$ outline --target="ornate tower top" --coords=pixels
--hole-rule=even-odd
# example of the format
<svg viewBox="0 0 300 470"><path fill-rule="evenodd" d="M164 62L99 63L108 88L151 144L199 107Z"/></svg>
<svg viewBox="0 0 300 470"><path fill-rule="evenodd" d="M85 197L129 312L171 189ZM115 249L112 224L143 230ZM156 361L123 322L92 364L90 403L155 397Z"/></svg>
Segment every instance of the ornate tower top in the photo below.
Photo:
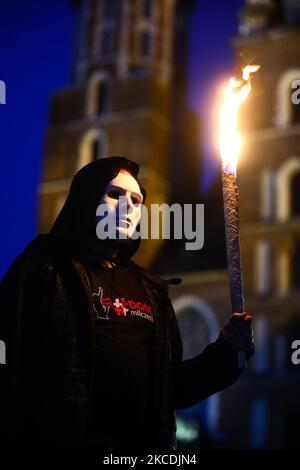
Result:
<svg viewBox="0 0 300 470"><path fill-rule="evenodd" d="M239 30L240 36L245 37L253 36L257 34L263 33L269 30L280 27L282 29L300 27L300 0L247 0L245 6L240 13L240 21Z"/></svg>
<svg viewBox="0 0 300 470"><path fill-rule="evenodd" d="M72 3L78 11L78 27L79 37L77 46L75 79L76 83L81 83L97 68L105 69L118 78L123 78L151 71L160 77L163 81L167 81L169 76L171 63L174 25L173 25L176 0L77 0Z"/></svg>
<svg viewBox="0 0 300 470"><path fill-rule="evenodd" d="M240 11L240 17L239 32L241 36L246 37L254 35L263 32L269 28L274 26L278 22L279 12L280 12L279 3L277 0L247 0L245 7Z"/></svg>

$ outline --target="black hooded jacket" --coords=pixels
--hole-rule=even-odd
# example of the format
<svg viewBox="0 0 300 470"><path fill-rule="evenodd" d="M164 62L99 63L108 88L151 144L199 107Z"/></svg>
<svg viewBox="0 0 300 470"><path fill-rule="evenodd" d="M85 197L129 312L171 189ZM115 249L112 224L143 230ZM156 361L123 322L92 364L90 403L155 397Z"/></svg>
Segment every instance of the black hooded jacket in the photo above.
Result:
<svg viewBox="0 0 300 470"><path fill-rule="evenodd" d="M91 427L93 412L93 388L95 373L94 360L95 330L87 268L110 258L116 245L97 240L95 233L95 213L106 184L116 176L121 168L125 168L138 180L138 165L122 157L113 157L97 161L85 167L74 177L67 200L49 235L40 235L32 241L10 267L1 283L0 290L0 339L6 343L6 365L0 365L0 415L2 424L2 442L7 437L12 445L37 446L52 444L63 448L84 446ZM197 356L183 362L181 339L175 314L168 293L168 282L150 274L131 260L141 240L131 240L119 250L116 263L126 262L139 276L153 310L155 319L154 350L154 377L153 400L155 439L151 444L152 449L172 450L176 448L176 435L175 410L191 406L234 383L240 374L237 364L235 351L220 337Z"/></svg>

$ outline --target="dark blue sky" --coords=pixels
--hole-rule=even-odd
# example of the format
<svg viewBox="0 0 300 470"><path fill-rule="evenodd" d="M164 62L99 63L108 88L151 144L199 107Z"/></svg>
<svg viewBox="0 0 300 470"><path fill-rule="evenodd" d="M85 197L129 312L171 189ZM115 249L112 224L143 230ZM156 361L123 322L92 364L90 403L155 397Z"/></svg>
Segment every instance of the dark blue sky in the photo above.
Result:
<svg viewBox="0 0 300 470"><path fill-rule="evenodd" d="M43 149L43 137L47 122L49 92L68 85L72 68L72 63L74 28L74 16L69 6L71 0L0 0L0 79L5 81L7 89L7 105L0 105L1 166L0 179L1 239L0 278L15 257L35 235L36 227L37 199L36 192L39 179ZM229 41L237 32L237 12L245 0L219 0L215 2L208 0L198 0L191 24L191 40L189 52L189 102L195 111L201 115L204 124L205 134L201 146L207 163L204 180L206 186L212 181L217 160L212 148L213 133L212 128L212 106L217 86L232 70L232 53Z"/></svg>
<svg viewBox="0 0 300 470"><path fill-rule="evenodd" d="M215 2L207 0L197 0L197 6L192 17L190 43L189 72L189 102L192 108L202 117L202 127L201 140L198 144L201 148L201 154L204 159L204 173L202 177L202 189L207 189L213 180L219 161L219 157L216 152L216 101L219 97L220 85L232 74L233 66L233 51L229 41L238 34L238 13L247 0L219 0Z"/></svg>

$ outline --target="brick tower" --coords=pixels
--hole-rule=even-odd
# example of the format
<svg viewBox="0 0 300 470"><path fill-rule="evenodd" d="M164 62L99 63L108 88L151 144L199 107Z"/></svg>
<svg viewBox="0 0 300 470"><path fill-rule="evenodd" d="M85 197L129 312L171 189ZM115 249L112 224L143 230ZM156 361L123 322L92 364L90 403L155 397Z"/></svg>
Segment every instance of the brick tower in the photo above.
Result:
<svg viewBox="0 0 300 470"><path fill-rule="evenodd" d="M283 447L298 447L300 440L297 425L300 415L299 402L295 394L300 388L299 371L296 377L296 367L291 363L292 341L300 338L300 155L299 150L300 128L300 106L294 102L295 87L300 87L295 80L300 80L300 2L292 0L277 1L263 0L248 0L240 15L240 37L234 41L237 71L248 62L260 64L261 68L254 79L253 91L243 109L241 120L244 137L244 145L239 164L238 175L240 199L242 260L244 267L244 283L248 309L256 313L256 322L258 353L253 365L257 381L261 381L256 391L255 400L249 403L252 419L257 421L257 436L252 428L252 444L256 446Z"/></svg>
<svg viewBox="0 0 300 470"><path fill-rule="evenodd" d="M220 431L225 441L222 445L231 448L263 448L276 449L299 448L300 436L298 425L300 418L299 394L300 390L300 366L292 363L292 342L300 339L300 109L298 102L300 93L300 0L248 0L240 14L240 34L234 41L236 75L241 74L241 68L248 64L258 64L262 66L253 79L253 89L242 109L240 122L242 127L243 143L238 168L238 181L240 196L240 216L242 261L246 310L252 313L256 344L256 352L247 370L235 385L221 393L212 397L199 407L179 414L179 418L199 433L198 440L209 437L219 448ZM227 270L177 273L183 278L183 284L173 289L172 298L182 332L186 358L194 357L208 343L215 339L230 312L228 277Z"/></svg>
<svg viewBox="0 0 300 470"><path fill-rule="evenodd" d="M141 179L149 194L148 202L166 202L170 197L173 160L171 140L172 109L171 104L175 52L174 47L176 32L176 14L177 2L173 0L83 0L72 2L78 17L77 40L72 84L67 88L56 92L51 99L49 124L46 135L44 163L40 195L39 231L45 232L49 230L66 197L71 180L76 171L94 159L110 155L124 155L141 164ZM160 244L159 240L146 240L147 249L141 250L137 257L140 264L149 265ZM189 11L190 1L184 3L183 10Z"/></svg>

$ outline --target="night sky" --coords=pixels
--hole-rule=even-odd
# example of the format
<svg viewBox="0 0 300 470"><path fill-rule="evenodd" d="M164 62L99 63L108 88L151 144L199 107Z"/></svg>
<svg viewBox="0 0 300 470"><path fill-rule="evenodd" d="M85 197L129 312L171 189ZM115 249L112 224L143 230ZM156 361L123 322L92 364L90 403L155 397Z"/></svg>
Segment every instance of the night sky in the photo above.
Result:
<svg viewBox="0 0 300 470"><path fill-rule="evenodd" d="M5 81L7 89L7 105L0 105L1 167L0 177L1 241L0 278L17 255L36 234L36 222L37 202L36 191L39 180L43 150L43 138L46 127L48 115L49 94L54 90L67 86L70 81L74 44L74 15L70 7L70 0L0 0L0 79ZM208 0L197 0L191 23L191 37L189 53L189 103L202 118L205 132L201 139L201 151L205 158L205 171L202 181L202 187L207 188L213 179L218 163L213 143L215 139L213 105L216 98L216 91L220 84L232 71L233 57L229 39L237 34L237 13L245 0L219 0L215 2Z"/></svg>

